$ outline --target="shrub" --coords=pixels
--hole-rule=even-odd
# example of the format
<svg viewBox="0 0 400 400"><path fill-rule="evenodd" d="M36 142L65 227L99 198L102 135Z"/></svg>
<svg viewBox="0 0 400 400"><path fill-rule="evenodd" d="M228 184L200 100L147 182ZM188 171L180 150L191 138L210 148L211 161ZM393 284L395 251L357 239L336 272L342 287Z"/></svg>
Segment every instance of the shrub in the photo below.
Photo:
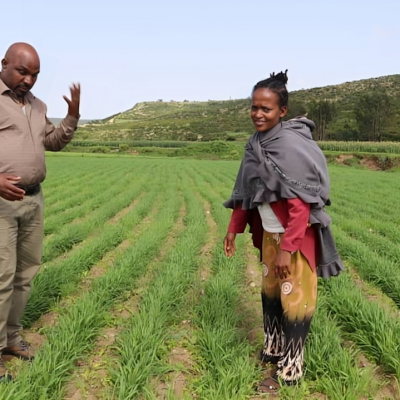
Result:
<svg viewBox="0 0 400 400"><path fill-rule="evenodd" d="M120 144L119 145L119 150L122 151L128 151L129 149L129 145L125 144L126 143L122 143Z"/></svg>
<svg viewBox="0 0 400 400"><path fill-rule="evenodd" d="M227 153L228 150L229 152L229 144L223 141L219 141L213 141L211 144L210 149L213 154L222 154Z"/></svg>
<svg viewBox="0 0 400 400"><path fill-rule="evenodd" d="M93 146L88 148L88 152L93 153L108 153L112 150L109 147L105 146Z"/></svg>
<svg viewBox="0 0 400 400"><path fill-rule="evenodd" d="M385 170L392 168L392 159L385 155L382 155L378 157L378 165L380 169Z"/></svg>

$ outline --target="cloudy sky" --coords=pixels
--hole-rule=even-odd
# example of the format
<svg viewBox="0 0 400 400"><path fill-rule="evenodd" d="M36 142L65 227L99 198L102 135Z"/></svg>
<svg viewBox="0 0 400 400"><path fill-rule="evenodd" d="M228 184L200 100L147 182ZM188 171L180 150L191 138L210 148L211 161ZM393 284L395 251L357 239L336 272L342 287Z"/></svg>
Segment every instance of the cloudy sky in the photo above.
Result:
<svg viewBox="0 0 400 400"><path fill-rule="evenodd" d="M19 41L29 42L36 47L41 58L41 74L32 92L47 103L49 117L63 117L67 109L62 95L67 93L70 82L80 82L82 86L82 99L81 114L83 119L98 119L131 108L137 102L158 100L198 100L240 98L248 97L253 85L273 71L289 70L289 90L336 84L348 81L400 73L399 25L400 0L288 0L284 1L254 0L205 0L199 1L163 0L105 0L33 1L21 0L17 2L3 2L1 6L2 33L0 37L0 52L2 56L10 44Z"/></svg>

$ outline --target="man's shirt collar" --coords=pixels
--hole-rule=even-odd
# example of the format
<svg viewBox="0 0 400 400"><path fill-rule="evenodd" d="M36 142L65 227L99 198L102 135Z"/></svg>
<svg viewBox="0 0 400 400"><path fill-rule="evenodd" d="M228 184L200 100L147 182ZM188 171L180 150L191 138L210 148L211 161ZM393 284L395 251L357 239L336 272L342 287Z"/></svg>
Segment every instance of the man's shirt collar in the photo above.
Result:
<svg viewBox="0 0 400 400"><path fill-rule="evenodd" d="M4 93L8 93L11 98L15 101L18 102L16 94L3 82L1 78L0 79L0 95L3 95ZM25 98L30 104L35 97L30 91L25 95Z"/></svg>

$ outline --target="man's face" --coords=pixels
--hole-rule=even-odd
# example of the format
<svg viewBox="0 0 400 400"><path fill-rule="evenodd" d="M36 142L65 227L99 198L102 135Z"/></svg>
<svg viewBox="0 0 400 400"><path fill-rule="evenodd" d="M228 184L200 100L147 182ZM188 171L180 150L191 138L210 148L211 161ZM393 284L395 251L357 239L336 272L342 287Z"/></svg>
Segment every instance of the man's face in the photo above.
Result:
<svg viewBox="0 0 400 400"><path fill-rule="evenodd" d="M23 98L30 90L34 85L40 71L40 63L37 57L25 51L23 51L8 58L4 58L2 61L2 67L1 78L6 85L19 97Z"/></svg>

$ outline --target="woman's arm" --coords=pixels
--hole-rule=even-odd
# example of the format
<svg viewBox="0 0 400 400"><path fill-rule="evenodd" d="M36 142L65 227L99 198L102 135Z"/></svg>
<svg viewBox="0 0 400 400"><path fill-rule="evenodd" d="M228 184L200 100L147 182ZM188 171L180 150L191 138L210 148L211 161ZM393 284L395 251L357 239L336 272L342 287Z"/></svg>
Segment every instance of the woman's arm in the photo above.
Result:
<svg viewBox="0 0 400 400"><path fill-rule="evenodd" d="M280 246L280 250L277 255L275 262L275 275L281 279L287 278L290 274L291 255L295 252L300 249L308 225L310 214L310 204L306 203L298 198L293 199L287 199L288 220L285 229Z"/></svg>
<svg viewBox="0 0 400 400"><path fill-rule="evenodd" d="M293 199L287 199L288 216L288 220L287 225L285 228L285 232L282 239L280 248L289 252L294 252L300 249L308 224L310 215L310 204L306 203L299 198Z"/></svg>
<svg viewBox="0 0 400 400"><path fill-rule="evenodd" d="M248 219L248 212L247 210L243 210L241 206L240 206L233 210L231 217L230 223L228 227L228 232L231 233L243 233L245 230L247 225Z"/></svg>
<svg viewBox="0 0 400 400"><path fill-rule="evenodd" d="M242 210L241 206L237 207L239 208L234 209L232 213L230 222L227 233L224 239L224 251L226 256L230 257L234 255L236 250L235 239L237 233L243 233L246 227L248 219L248 210Z"/></svg>

